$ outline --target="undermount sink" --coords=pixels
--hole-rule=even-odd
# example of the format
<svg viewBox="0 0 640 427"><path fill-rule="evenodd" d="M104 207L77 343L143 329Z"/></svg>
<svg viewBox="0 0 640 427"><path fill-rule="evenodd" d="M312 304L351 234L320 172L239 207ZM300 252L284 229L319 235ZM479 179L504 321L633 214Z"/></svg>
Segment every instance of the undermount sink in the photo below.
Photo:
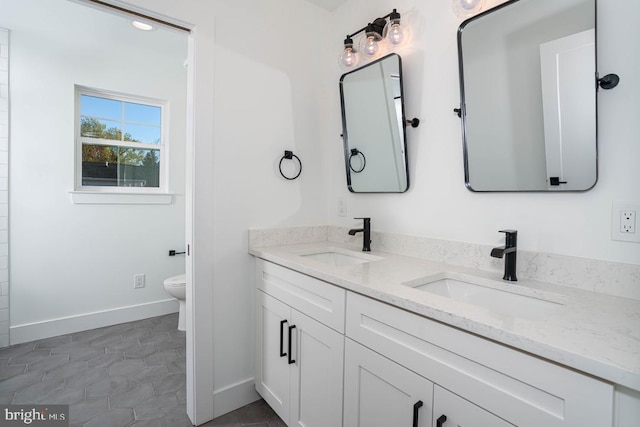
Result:
<svg viewBox="0 0 640 427"><path fill-rule="evenodd" d="M324 248L320 250L316 250L300 253L298 255L304 258L335 266L344 266L362 264L383 259L379 257L340 248Z"/></svg>
<svg viewBox="0 0 640 427"><path fill-rule="evenodd" d="M412 287L418 290L431 293L457 301L484 308L491 311L514 317L533 319L543 318L563 306L561 296L532 290L517 285L491 281L486 279L476 279L448 274L438 274L421 280L405 283L406 286Z"/></svg>

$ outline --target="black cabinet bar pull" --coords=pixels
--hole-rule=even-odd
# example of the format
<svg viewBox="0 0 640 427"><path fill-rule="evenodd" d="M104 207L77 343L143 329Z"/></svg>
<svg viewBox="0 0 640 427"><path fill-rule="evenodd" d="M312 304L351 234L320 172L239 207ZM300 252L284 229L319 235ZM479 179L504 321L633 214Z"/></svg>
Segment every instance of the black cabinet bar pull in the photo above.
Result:
<svg viewBox="0 0 640 427"><path fill-rule="evenodd" d="M293 364L296 362L292 357L292 330L297 328L296 327L295 325L292 325L288 327L288 364Z"/></svg>
<svg viewBox="0 0 640 427"><path fill-rule="evenodd" d="M436 427L443 427L444 421L445 423L447 419L446 415L441 415L436 421Z"/></svg>
<svg viewBox="0 0 640 427"><path fill-rule="evenodd" d="M283 346L284 342L284 336L283 327L286 322L287 324L287 320L282 320L280 323L280 357L284 357L288 355L286 354L288 353L284 352Z"/></svg>
<svg viewBox="0 0 640 427"><path fill-rule="evenodd" d="M419 409L423 406L423 402L420 400L413 405L413 422L412 426L414 427L418 427L419 415Z"/></svg>

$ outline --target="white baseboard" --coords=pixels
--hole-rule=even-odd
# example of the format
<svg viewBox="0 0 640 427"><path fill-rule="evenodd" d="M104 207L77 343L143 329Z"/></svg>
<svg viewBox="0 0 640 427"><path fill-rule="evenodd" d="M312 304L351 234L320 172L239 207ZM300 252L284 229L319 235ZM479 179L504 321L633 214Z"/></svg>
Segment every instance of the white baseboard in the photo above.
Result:
<svg viewBox="0 0 640 427"><path fill-rule="evenodd" d="M19 325L10 326L10 345L27 342L87 330L168 314L177 312L179 307L177 300L173 299L167 299L154 302L123 307L96 312Z"/></svg>
<svg viewBox="0 0 640 427"><path fill-rule="evenodd" d="M214 418L235 410L260 399L260 395L256 392L254 384L254 378L249 378L247 379L214 391L213 394L213 400Z"/></svg>

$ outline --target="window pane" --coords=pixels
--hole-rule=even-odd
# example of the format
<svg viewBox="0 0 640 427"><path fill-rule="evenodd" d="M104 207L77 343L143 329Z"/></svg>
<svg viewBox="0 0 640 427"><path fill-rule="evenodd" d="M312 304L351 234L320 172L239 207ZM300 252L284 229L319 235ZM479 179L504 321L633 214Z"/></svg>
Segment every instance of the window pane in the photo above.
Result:
<svg viewBox="0 0 640 427"><path fill-rule="evenodd" d="M82 151L82 185L87 186L139 187L159 187L160 181L159 165L160 161L160 150L143 150L132 148L83 144Z"/></svg>
<svg viewBox="0 0 640 427"><path fill-rule="evenodd" d="M159 174L160 154L159 150L144 150L121 147L119 151L120 159L120 167L118 173L118 186L123 187L159 187Z"/></svg>
<svg viewBox="0 0 640 427"><path fill-rule="evenodd" d="M82 116L81 119L81 136L86 137L114 140L122 140L122 131L120 122L111 121Z"/></svg>
<svg viewBox="0 0 640 427"><path fill-rule="evenodd" d="M118 147L108 146L83 144L82 149L82 185L89 186L117 186L117 171Z"/></svg>
<svg viewBox="0 0 640 427"><path fill-rule="evenodd" d="M130 122L142 123L160 126L161 120L161 107L125 102L125 121Z"/></svg>
<svg viewBox="0 0 640 427"><path fill-rule="evenodd" d="M86 95L81 95L81 108L80 115L90 116L109 119L122 120L122 102L115 100L92 96Z"/></svg>
<svg viewBox="0 0 640 427"><path fill-rule="evenodd" d="M135 141L153 144L160 144L161 140L161 131L160 127L156 126L152 126L140 125L125 123L125 141Z"/></svg>

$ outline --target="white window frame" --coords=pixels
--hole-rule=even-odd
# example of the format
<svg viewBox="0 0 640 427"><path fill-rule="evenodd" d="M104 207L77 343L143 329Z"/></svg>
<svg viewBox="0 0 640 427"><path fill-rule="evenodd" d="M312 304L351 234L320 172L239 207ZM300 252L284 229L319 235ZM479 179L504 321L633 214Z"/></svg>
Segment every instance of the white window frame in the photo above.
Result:
<svg viewBox="0 0 640 427"><path fill-rule="evenodd" d="M169 174L168 165L168 102L156 99L85 87L76 85L75 94L75 192L82 193L109 194L168 194L168 178ZM126 141L122 141L85 137L81 136L81 95L86 95L125 102L129 102L157 107L161 108L161 121L160 144L143 143ZM94 145L116 146L130 148L159 150L160 157L159 170L159 187L131 187L109 186L92 186L82 185L82 143ZM113 120L113 118L100 118L102 119Z"/></svg>

